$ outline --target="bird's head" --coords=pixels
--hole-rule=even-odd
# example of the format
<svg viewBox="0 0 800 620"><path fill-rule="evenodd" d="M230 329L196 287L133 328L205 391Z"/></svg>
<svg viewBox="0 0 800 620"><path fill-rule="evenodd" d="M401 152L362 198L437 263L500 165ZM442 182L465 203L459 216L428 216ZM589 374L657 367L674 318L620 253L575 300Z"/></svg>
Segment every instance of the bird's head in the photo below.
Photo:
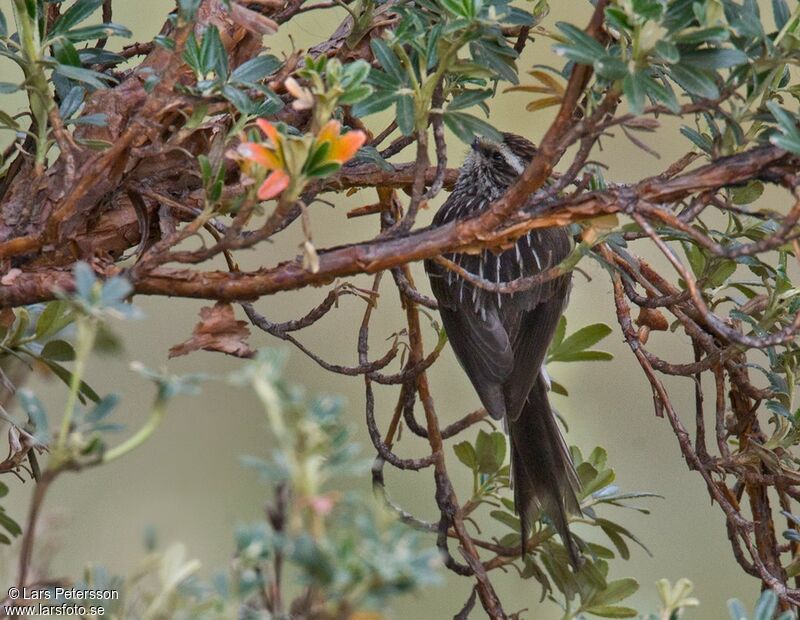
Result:
<svg viewBox="0 0 800 620"><path fill-rule="evenodd" d="M472 143L470 151L462 167L458 182L465 182L472 191L489 194L492 199L500 196L522 173L535 154L536 148L532 142L516 134L502 133L502 141L496 141L485 138L476 138Z"/></svg>

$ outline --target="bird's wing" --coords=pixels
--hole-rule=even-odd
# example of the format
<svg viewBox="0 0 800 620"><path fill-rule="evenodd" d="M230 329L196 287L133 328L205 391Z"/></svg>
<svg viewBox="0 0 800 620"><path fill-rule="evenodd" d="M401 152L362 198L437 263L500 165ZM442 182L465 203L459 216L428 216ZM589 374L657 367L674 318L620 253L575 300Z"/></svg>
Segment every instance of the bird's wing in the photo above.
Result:
<svg viewBox="0 0 800 620"><path fill-rule="evenodd" d="M548 300L541 302L533 309L523 313L519 323L519 327L512 341L514 360L514 366L504 385L504 392L508 417L516 420L541 371L548 348L563 310L564 300L569 284L569 276L560 276L561 285L553 290L559 294L552 294Z"/></svg>
<svg viewBox="0 0 800 620"><path fill-rule="evenodd" d="M570 275L567 274L543 283L529 290L515 294L508 309L502 313L513 352L514 362L513 368L504 386L507 415L515 420L538 376L567 298L570 285ZM567 232L562 227L533 231L529 236L519 239L517 248L522 255L528 275L544 271L560 263L570 252L570 244ZM534 255L526 258L526 251Z"/></svg>
<svg viewBox="0 0 800 620"><path fill-rule="evenodd" d="M425 266L430 276L432 290L439 303L439 309L444 327L456 356L475 388L484 406L494 418L501 419L505 413L505 400L503 392L503 385L514 368L514 354L505 326L496 306L489 304L477 308L474 303L478 296L472 297L475 290L469 283L446 272L434 262ZM465 263L477 262L477 257L459 255L464 267L474 273L474 266Z"/></svg>

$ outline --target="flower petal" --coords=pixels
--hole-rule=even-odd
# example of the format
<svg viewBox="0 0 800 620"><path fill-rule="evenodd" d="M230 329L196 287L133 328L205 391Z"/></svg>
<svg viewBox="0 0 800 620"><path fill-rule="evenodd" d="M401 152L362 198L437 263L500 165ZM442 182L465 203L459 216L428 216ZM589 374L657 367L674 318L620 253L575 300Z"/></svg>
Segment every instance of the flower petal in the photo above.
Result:
<svg viewBox="0 0 800 620"><path fill-rule="evenodd" d="M299 99L304 97L306 88L305 90L293 77L289 77L284 81L284 85L287 91L294 97Z"/></svg>
<svg viewBox="0 0 800 620"><path fill-rule="evenodd" d="M359 130L355 130L342 135L338 140L334 141L326 159L342 164L352 158L364 143L366 139L366 134Z"/></svg>
<svg viewBox="0 0 800 620"><path fill-rule="evenodd" d="M260 118L255 121L258 126L276 147L280 144L280 136L278 130L270 122L262 118Z"/></svg>
<svg viewBox="0 0 800 620"><path fill-rule="evenodd" d="M317 137L317 142L321 144L325 142L335 142L340 135L341 125L339 121L332 119L327 122L320 131Z"/></svg>
<svg viewBox="0 0 800 620"><path fill-rule="evenodd" d="M250 142L246 142L239 145L238 150L239 154L245 158L252 161L265 168L271 170L281 169L283 167L280 157L273 151L260 144Z"/></svg>
<svg viewBox="0 0 800 620"><path fill-rule="evenodd" d="M288 187L290 180L289 174L282 170L275 170L267 177L258 190L257 195L260 200L267 200L277 196Z"/></svg>

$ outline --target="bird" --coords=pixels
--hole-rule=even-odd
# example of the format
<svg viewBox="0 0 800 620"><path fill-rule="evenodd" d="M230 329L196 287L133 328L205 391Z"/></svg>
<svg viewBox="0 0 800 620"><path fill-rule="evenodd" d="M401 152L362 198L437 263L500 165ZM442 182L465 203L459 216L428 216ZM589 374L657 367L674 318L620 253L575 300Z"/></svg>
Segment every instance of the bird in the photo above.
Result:
<svg viewBox="0 0 800 620"><path fill-rule="evenodd" d="M569 515L582 515L577 495L581 484L548 398L549 380L543 366L546 354L567 303L571 286L571 275L566 273L527 289L509 293L491 291L474 284L430 258L424 265L451 347L491 418L502 420L510 442L511 477L516 511L520 519L521 551L523 557L533 520L542 514L548 517L561 537L574 571L581 567L580 553L569 528ZM522 136L503 132L501 141L476 137L461 167L453 190L432 219L434 227L482 213L516 181L537 152L534 144ZM498 284L537 274L557 265L571 252L571 239L565 227L533 229L502 252L486 249L478 253L451 253L442 255L473 275Z"/></svg>

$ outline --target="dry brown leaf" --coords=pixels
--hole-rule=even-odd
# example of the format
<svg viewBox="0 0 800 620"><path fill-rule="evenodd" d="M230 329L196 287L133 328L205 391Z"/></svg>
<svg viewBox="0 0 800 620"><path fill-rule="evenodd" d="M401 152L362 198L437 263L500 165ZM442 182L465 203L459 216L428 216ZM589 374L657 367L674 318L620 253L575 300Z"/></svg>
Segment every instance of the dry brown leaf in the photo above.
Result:
<svg viewBox="0 0 800 620"><path fill-rule="evenodd" d="M212 307L205 307L200 310L200 320L194 328L192 336L183 343L173 346L169 352L169 358L184 355L197 350L217 351L238 357L249 358L253 357L255 352L248 346L247 339L250 334L246 321L236 320L232 305L228 303L219 302Z"/></svg>
<svg viewBox="0 0 800 620"><path fill-rule="evenodd" d="M564 87L556 78L544 71L538 70L533 70L528 73L541 83L546 85L552 92L563 95L565 91Z"/></svg>
<svg viewBox="0 0 800 620"><path fill-rule="evenodd" d="M9 308L4 308L0 310L0 327L7 328L11 327L14 322L16 317L14 312Z"/></svg>
<svg viewBox="0 0 800 620"><path fill-rule="evenodd" d="M232 3L230 9L230 17L236 23L246 29L257 34L266 35L274 34L278 31L279 25L273 20L255 11L246 8L236 3Z"/></svg>
<svg viewBox="0 0 800 620"><path fill-rule="evenodd" d="M654 308L642 307L635 323L640 326L646 326L652 331L667 331L669 328L669 323L666 317L658 310Z"/></svg>
<svg viewBox="0 0 800 620"><path fill-rule="evenodd" d="M516 85L504 89L503 91L504 93L513 92L525 92L541 94L551 94L554 92L549 88L541 86L529 85Z"/></svg>
<svg viewBox="0 0 800 620"><path fill-rule="evenodd" d="M557 97L547 97L533 101L526 105L526 110L531 112L546 108L551 106L560 105L562 100L561 97Z"/></svg>

